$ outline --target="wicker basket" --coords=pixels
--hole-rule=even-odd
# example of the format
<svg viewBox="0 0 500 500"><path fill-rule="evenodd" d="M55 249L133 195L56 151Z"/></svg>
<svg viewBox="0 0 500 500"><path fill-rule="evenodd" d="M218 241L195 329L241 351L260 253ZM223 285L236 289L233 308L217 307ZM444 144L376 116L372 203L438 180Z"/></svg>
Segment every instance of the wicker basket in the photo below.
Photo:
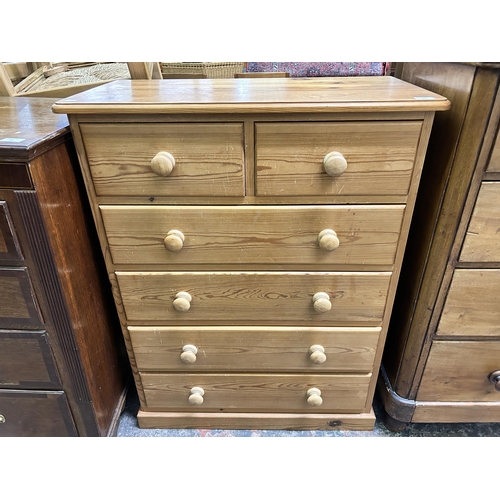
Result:
<svg viewBox="0 0 500 500"><path fill-rule="evenodd" d="M233 78L235 73L243 73L245 62L162 62L161 65L163 74L202 74L207 78Z"/></svg>

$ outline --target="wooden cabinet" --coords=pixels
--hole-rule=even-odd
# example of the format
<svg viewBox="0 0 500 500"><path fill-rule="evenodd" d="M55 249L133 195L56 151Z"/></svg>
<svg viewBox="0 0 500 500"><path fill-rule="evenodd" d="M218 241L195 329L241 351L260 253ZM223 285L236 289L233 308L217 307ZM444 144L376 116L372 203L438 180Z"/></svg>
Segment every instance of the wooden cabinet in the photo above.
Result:
<svg viewBox="0 0 500 500"><path fill-rule="evenodd" d="M401 78L448 97L451 102L451 109L437 116L431 137L400 279L381 372L380 389L387 415L387 426L396 430L404 428L407 422L500 422L500 371L500 310L498 303L500 288L500 171L499 139L500 107L500 68L499 64L445 63L404 63Z"/></svg>
<svg viewBox="0 0 500 500"><path fill-rule="evenodd" d="M334 79L256 79L117 82L54 104L55 112L68 114L116 302L141 404L138 419L140 427L311 429L373 429L372 399L424 154L435 111L448 108L447 99L389 77Z"/></svg>
<svg viewBox="0 0 500 500"><path fill-rule="evenodd" d="M53 114L51 109L54 99L0 97L0 436L104 436L113 434L123 405L128 367L121 331L109 284L105 278L103 261L80 174L67 118Z"/></svg>

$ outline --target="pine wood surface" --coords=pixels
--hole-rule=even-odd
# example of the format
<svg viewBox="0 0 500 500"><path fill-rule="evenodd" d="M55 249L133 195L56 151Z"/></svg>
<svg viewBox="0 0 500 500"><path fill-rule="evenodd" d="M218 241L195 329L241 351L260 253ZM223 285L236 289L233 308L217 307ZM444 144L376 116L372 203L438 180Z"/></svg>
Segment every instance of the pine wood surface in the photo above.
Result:
<svg viewBox="0 0 500 500"><path fill-rule="evenodd" d="M324 375L314 374L303 375L291 374L270 375L266 374L169 374L141 373L141 376L148 408L152 410L201 411L237 412L244 411L259 412L263 411L284 412L338 413L361 412L366 405L368 386L372 373L359 375L349 374ZM320 389L323 402L319 407L310 406L307 402L306 392L312 386ZM201 386L205 391L203 403L197 407L188 402L191 387Z"/></svg>
<svg viewBox="0 0 500 500"><path fill-rule="evenodd" d="M206 264L220 267L221 261L235 264L316 265L326 269L346 263L351 266L362 265L381 265L390 270L394 262L404 210L404 205L292 206L229 207L225 206L154 207L142 206L100 206L114 265L131 264L181 266L197 264ZM335 231L340 241L339 247L332 251L322 250L318 244L318 234L329 227ZM166 250L163 241L169 230L181 230L185 239L181 250L174 252Z"/></svg>
<svg viewBox="0 0 500 500"><path fill-rule="evenodd" d="M483 182L481 186L475 206L464 241L459 260L463 262L474 262L478 263L493 262L500 263L500 213L498 209L498 200L500 200L500 182Z"/></svg>
<svg viewBox="0 0 500 500"><path fill-rule="evenodd" d="M376 77L312 78L297 79L293 78L251 79L151 80L116 81L57 102L53 108L56 113L78 114L87 113L113 114L118 113L221 113L230 111L236 113L302 112L327 111L339 112L412 111L429 111L446 110L449 106L448 100L436 94L391 77Z"/></svg>
<svg viewBox="0 0 500 500"><path fill-rule="evenodd" d="M236 371L253 372L261 370L287 372L307 371L320 372L369 372L373 370L374 357L380 334L380 328L255 327L128 327L139 371L162 371L194 372L203 371ZM196 361L192 364L185 364L180 357L183 345L194 345L197 349ZM309 350L312 345L320 345L325 349L326 361L321 364L315 364L311 361Z"/></svg>
<svg viewBox="0 0 500 500"><path fill-rule="evenodd" d="M407 195L421 129L422 122L383 122L371 122L334 123L256 123L256 194L262 196L353 195ZM347 169L340 177L332 177L326 175L322 164L325 155L332 151L339 151L347 160Z"/></svg>
<svg viewBox="0 0 500 500"><path fill-rule="evenodd" d="M435 111L449 107L446 100L391 78L377 79L306 79L287 83L280 79L239 79L220 81L119 82L58 102L53 108L57 113L68 112L92 209L115 298L141 404L138 424L168 426L247 425L250 420L229 409L221 419L218 403L209 412L180 401L172 403L164 381L203 374L218 382L232 374L236 385L245 385L255 402L246 411L257 417L253 424L271 428L282 425L300 428L374 425L370 410L376 379L370 374L378 369L424 155ZM295 415L265 399L264 394L289 381L321 374L329 380L364 380L362 389L349 381L334 411L324 407L312 421L307 407L295 409ZM373 354L370 350L375 338L364 333L348 337L330 332L325 346L337 353L330 368L307 367L308 354L295 362L296 331L336 329L354 331L373 327L379 333ZM324 221L322 213L341 214L339 221L353 219L340 232L340 246L330 266L315 258L317 233L306 226ZM170 343L188 330L218 348L215 362L199 361L203 369L178 367L180 352ZM274 165L292 164L286 176L297 177L281 191L263 197L261 174L266 175L270 157ZM273 352L284 352L280 366L242 374L224 353L223 338L248 352L245 371L257 370L257 359L272 367ZM335 138L347 152L346 181L330 177L322 170L324 156L334 150ZM169 230L184 231L183 249L166 259L161 236L153 234L167 217ZM151 171L151 161L160 150L173 154L176 164L168 177L159 177ZM186 261L194 231L169 224L202 221L207 226L196 228L197 260ZM330 294L331 311L316 313L312 298L317 291ZM178 292L190 292L189 311L175 311L173 301ZM286 337L281 348L269 343L269 331ZM164 332L146 345L141 344L145 331ZM210 137L210 145L198 147L197 129ZM232 170L214 180L213 171L230 163ZM343 420L344 406L354 408L355 418ZM158 408L152 394L156 394L169 411L154 412ZM162 381L157 391L148 384L157 376ZM304 150L292 148L306 134ZM368 352L374 361L362 360L357 352ZM176 356L167 360L167 369L162 369L163 356ZM149 222L137 214L154 214ZM267 416L262 418L260 405L264 405ZM176 151L168 147L170 134ZM272 352L263 354L261 346L267 346ZM122 244L127 253L119 257ZM258 381L258 391L249 381ZM262 157L268 163L260 169ZM196 415L205 415L204 424Z"/></svg>
<svg viewBox="0 0 500 500"><path fill-rule="evenodd" d="M224 124L136 124L81 124L85 146L96 192L100 196L110 195L115 196L131 195L138 196L244 196L243 155L243 124L232 123ZM151 160L159 151L167 151L174 156L176 163L172 173L167 177L160 177L151 170Z"/></svg>
<svg viewBox="0 0 500 500"><path fill-rule="evenodd" d="M339 273L219 272L118 272L116 273L128 321L149 324L232 324L236 321L242 324L294 325L369 326L379 326L383 316L391 274L390 272L366 273ZM312 296L319 291L328 292L332 305L331 310L325 313L317 313L313 307ZM193 297L190 310L183 313L176 311L172 305L176 295L179 291L187 291Z"/></svg>
<svg viewBox="0 0 500 500"><path fill-rule="evenodd" d="M451 284L439 323L435 335L478 336L500 336L500 310L498 304L498 297L500 293L500 269L455 269Z"/></svg>
<svg viewBox="0 0 500 500"><path fill-rule="evenodd" d="M478 342L474 341L434 341L428 358L426 367L417 396L420 402L429 401L441 402L466 401L488 401L500 403L500 392L495 390L495 386L488 379L490 373L500 369L500 343L493 341Z"/></svg>

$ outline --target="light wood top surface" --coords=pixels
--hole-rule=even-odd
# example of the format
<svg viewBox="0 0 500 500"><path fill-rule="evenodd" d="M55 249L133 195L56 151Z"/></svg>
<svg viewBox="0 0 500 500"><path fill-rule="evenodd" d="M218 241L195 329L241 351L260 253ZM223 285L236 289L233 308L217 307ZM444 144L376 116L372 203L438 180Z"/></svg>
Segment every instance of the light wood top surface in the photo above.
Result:
<svg viewBox="0 0 500 500"><path fill-rule="evenodd" d="M72 114L107 113L190 113L239 112L243 113L270 112L312 112L409 111L436 111L448 109L450 103L446 98L395 78L386 77L291 78L229 79L167 80L118 80L56 102L53 107L53 112Z"/></svg>

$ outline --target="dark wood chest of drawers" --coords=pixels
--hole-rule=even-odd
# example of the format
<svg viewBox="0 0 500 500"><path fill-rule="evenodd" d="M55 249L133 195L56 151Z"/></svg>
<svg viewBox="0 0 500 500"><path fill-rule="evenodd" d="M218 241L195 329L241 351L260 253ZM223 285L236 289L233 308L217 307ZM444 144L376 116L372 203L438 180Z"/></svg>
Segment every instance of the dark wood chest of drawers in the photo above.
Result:
<svg viewBox="0 0 500 500"><path fill-rule="evenodd" d="M82 194L82 185L71 135L66 117L53 114L51 108L54 99L0 97L0 436L102 436L113 434L123 402L128 366L110 288L106 280L87 201Z"/></svg>

